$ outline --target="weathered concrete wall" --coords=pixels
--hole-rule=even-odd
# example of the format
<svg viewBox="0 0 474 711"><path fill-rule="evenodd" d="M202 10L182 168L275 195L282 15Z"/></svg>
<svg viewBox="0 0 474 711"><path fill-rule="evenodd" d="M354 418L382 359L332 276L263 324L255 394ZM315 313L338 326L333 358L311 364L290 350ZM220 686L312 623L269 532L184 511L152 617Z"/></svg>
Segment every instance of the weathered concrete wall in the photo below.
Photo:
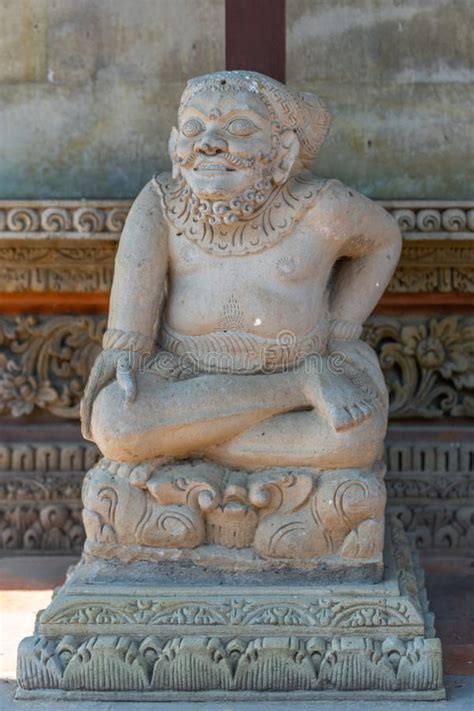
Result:
<svg viewBox="0 0 474 711"><path fill-rule="evenodd" d="M166 144L182 88L187 77L224 67L224 0L0 0L0 196L5 198L38 197L132 197L154 171L168 166ZM287 0L287 83L318 92L327 102L335 115L332 133L315 167L320 173L339 177L375 197L466 198L472 196L473 132L469 122L473 103L472 80L472 0Z"/></svg>
<svg viewBox="0 0 474 711"><path fill-rule="evenodd" d="M326 101L335 117L330 136L314 168L322 174L335 175L372 196L383 198L391 197L473 199L474 135L472 118L474 67L473 0L316 0L287 0L287 82L303 89L317 91Z"/></svg>
<svg viewBox="0 0 474 711"><path fill-rule="evenodd" d="M168 166L167 142L183 86L189 76L216 70L224 66L224 4L222 0L0 0L0 196L4 198L27 197L132 197L155 171Z"/></svg>

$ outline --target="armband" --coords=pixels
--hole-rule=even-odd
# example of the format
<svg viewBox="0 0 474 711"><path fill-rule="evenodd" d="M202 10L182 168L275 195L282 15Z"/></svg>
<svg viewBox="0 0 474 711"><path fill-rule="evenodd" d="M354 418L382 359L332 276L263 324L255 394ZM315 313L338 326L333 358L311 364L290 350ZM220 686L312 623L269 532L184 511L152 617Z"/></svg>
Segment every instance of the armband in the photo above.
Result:
<svg viewBox="0 0 474 711"><path fill-rule="evenodd" d="M333 339L344 340L350 341L359 339L362 333L362 326L359 324L354 322L336 319L331 321L329 337Z"/></svg>
<svg viewBox="0 0 474 711"><path fill-rule="evenodd" d="M125 331L118 329L107 329L103 337L102 343L103 349L124 350L132 351L144 354L148 353L151 354L154 350L154 346L153 339L139 332L131 331Z"/></svg>

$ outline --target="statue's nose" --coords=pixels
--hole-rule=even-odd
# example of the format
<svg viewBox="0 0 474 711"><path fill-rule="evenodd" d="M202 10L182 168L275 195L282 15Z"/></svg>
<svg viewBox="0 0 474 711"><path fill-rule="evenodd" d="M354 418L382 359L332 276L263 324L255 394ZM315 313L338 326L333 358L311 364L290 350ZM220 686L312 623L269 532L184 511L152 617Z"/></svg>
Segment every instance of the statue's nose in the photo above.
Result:
<svg viewBox="0 0 474 711"><path fill-rule="evenodd" d="M195 150L204 154L209 155L213 155L220 152L226 150L227 146L226 141L219 137L214 133L208 133L195 143Z"/></svg>

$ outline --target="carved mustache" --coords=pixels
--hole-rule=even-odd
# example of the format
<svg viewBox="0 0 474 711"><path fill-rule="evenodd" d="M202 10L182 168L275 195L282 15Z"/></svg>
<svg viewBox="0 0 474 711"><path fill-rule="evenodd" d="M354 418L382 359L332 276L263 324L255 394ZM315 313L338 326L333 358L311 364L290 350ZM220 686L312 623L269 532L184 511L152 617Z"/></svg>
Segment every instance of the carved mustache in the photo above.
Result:
<svg viewBox="0 0 474 711"><path fill-rule="evenodd" d="M249 154L237 154L226 151L221 151L215 155L224 160L231 165L240 168L250 168L256 161L256 156ZM177 161L180 166L186 168L192 168L200 158L207 154L194 150L183 156L177 156Z"/></svg>

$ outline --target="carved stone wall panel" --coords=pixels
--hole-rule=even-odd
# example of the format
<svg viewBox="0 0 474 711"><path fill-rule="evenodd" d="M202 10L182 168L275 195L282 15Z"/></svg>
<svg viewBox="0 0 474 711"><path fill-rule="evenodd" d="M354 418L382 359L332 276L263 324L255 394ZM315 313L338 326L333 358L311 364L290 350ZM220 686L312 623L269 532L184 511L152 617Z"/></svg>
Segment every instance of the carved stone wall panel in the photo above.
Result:
<svg viewBox="0 0 474 711"><path fill-rule="evenodd" d="M409 429L406 442L388 442L386 449L387 475L386 480L389 508L403 523L406 529L414 535L417 545L423 548L471 548L474 542L474 443L456 442L410 442Z"/></svg>
<svg viewBox="0 0 474 711"><path fill-rule="evenodd" d="M474 241L467 240L463 241L455 239L451 241L426 239L411 241L405 236L402 254L399 264L387 290L390 293L430 293L435 292L474 293Z"/></svg>
<svg viewBox="0 0 474 711"><path fill-rule="evenodd" d="M85 471L94 466L100 454L93 444L67 442L42 444L5 443L0 446L0 549L9 554L13 552L80 552L85 539L82 521L81 489Z"/></svg>
<svg viewBox="0 0 474 711"><path fill-rule="evenodd" d="M108 292L111 286L115 252L131 201L0 201L0 292ZM427 293L431 292L474 293L474 202L418 201L380 201L382 205L397 219L404 236L404 248L398 268L388 289L389 293Z"/></svg>
<svg viewBox="0 0 474 711"><path fill-rule="evenodd" d="M0 415L9 415L16 417L30 414L36 409L66 418L79 418L79 404L90 369L101 347L101 341L106 322L105 318L64 316L43 318L28 316L24 317L0 319Z"/></svg>
<svg viewBox="0 0 474 711"><path fill-rule="evenodd" d="M364 329L364 338L377 352L390 396L390 413L392 419L417 417L433 419L445 416L456 417L474 417L474 318L457 316L436 317L428 316L401 317L371 316Z"/></svg>
<svg viewBox="0 0 474 711"><path fill-rule="evenodd" d="M419 417L432 419L445 416L466 418L474 416L474 317L450 316L408 316L404 317L372 316L364 330L364 338L377 352L390 394L390 411L392 419ZM106 322L105 318L89 316L24 316L16 318L0 317L0 415L19 417L39 410L64 418L78 418L79 404L90 369L99 350Z"/></svg>

